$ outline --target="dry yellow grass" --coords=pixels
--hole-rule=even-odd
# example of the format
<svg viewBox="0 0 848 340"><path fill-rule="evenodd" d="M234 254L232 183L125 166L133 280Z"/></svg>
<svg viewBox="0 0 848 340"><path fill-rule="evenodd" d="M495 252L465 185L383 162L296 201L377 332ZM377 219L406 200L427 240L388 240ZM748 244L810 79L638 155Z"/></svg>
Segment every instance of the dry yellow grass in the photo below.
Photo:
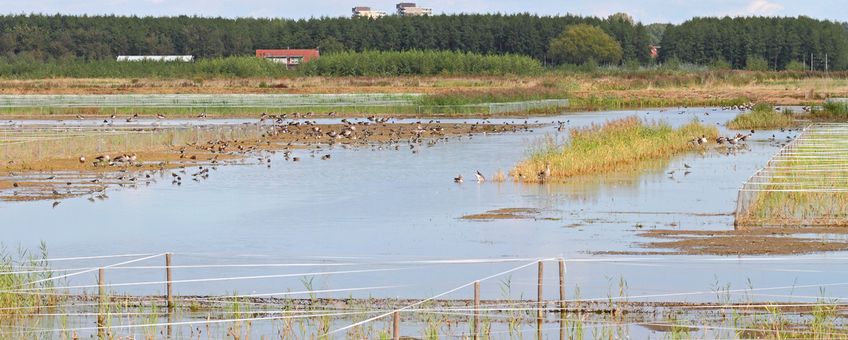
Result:
<svg viewBox="0 0 848 340"><path fill-rule="evenodd" d="M602 75L553 73L539 76L433 77L414 76L402 77L308 77L286 78L202 79L167 80L159 79L84 79L0 80L0 94L81 94L174 93L415 93L441 94L462 91L487 91L511 89L559 91L575 100L576 105L600 101L625 106L668 106L719 102L740 99L777 105L796 105L821 102L823 98L848 96L848 80L841 78L788 78L779 74L759 76L737 71L728 73L697 73L674 75Z"/></svg>
<svg viewBox="0 0 848 340"><path fill-rule="evenodd" d="M718 129L713 126L706 126L694 121L676 129L663 122L645 122L636 117L628 117L584 128L578 128L570 130L570 139L566 144L562 145L548 135L530 154L528 159L518 164L510 173L516 181L537 182L562 179L574 176L614 171L637 165L641 162L656 159L665 159L700 146L688 142L694 138L704 136L710 140L718 136Z"/></svg>

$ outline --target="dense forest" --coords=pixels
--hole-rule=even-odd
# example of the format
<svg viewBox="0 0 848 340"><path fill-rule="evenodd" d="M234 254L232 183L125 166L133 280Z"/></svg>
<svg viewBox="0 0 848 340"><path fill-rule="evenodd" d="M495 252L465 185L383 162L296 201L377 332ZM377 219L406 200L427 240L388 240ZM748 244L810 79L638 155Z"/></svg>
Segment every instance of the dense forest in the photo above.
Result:
<svg viewBox="0 0 848 340"><path fill-rule="evenodd" d="M518 54L530 56L544 62L550 40L563 32L567 26L582 23L598 26L611 35L623 46L624 59L648 62L648 36L643 26L624 17L600 18L572 16L549 17L526 14L505 15L493 14L461 14L426 17L408 17L390 16L375 20L362 18L320 18L304 20L249 18L229 19L179 16L174 17L66 16L22 15L0 16L0 56L25 56L41 60L68 58L81 58L91 60L105 59L124 54L190 54L202 58L253 54L255 49L274 48L321 48L326 51L343 50L358 51L445 50L489 54Z"/></svg>
<svg viewBox="0 0 848 340"><path fill-rule="evenodd" d="M530 56L547 65L552 61L551 42L568 28L578 24L586 24L598 27L620 44L623 53L619 62L626 65L651 63L649 44L661 44L659 62L673 61L703 65L722 65L737 68L795 69L808 67L812 56L814 69L824 69L826 54L829 70L848 70L848 30L844 24L802 17L796 18L695 18L679 25L655 24L645 26L620 13L606 18L571 16L540 16L528 14L467 14L408 17L390 16L378 19L352 18L317 18L300 20L255 18L154 17L35 15L0 15L0 57L8 64L16 60L37 61L75 60L90 61L107 60L123 54L189 54L201 58L211 58L253 55L255 49L272 48L320 48L323 53L377 51L459 51L480 54L509 54Z"/></svg>
<svg viewBox="0 0 848 340"><path fill-rule="evenodd" d="M781 18L759 17L737 18L695 18L677 26L673 25L667 27L663 35L660 59L664 61L675 58L685 62L704 65L719 63L727 63L734 68L747 68L750 60L761 60L767 64L769 69L785 69L790 63L794 62L809 66L812 54L812 66L818 70L824 70L826 60L829 70L845 70L848 66L848 30L840 23L812 19L807 17L791 18Z"/></svg>

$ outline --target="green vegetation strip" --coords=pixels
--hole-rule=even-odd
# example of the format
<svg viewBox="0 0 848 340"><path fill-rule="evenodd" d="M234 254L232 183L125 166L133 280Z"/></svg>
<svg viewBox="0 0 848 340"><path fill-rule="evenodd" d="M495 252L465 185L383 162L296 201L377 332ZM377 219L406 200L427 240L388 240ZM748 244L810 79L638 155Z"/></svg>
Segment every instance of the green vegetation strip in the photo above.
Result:
<svg viewBox="0 0 848 340"><path fill-rule="evenodd" d="M778 112L773 106L762 104L758 104L753 107L752 111L740 114L728 123L727 127L731 129L741 130L760 129L773 129L787 127L793 125L795 122L792 111L788 111Z"/></svg>
<svg viewBox="0 0 848 340"><path fill-rule="evenodd" d="M576 128L569 130L570 140L562 145L553 137L549 136L542 140L537 147L531 150L528 159L520 163L512 170L511 175L517 180L529 182L563 179L574 176L607 172L630 168L638 168L642 162L658 159L668 159L675 155L697 148L696 144L689 142L695 138L704 136L709 139L714 139L718 134L717 128L694 121L676 129L664 122L647 122L633 116L621 119L613 120L601 125L594 125L584 128Z"/></svg>
<svg viewBox="0 0 848 340"><path fill-rule="evenodd" d="M758 104L753 107L752 111L740 114L727 123L727 127L731 129L741 130L760 129L773 129L791 127L797 125L802 121L829 122L840 122L848 120L848 102L841 100L828 100L821 107L815 106L811 107L808 111L800 112L796 112L790 109L785 109L779 111L770 105L762 104Z"/></svg>
<svg viewBox="0 0 848 340"><path fill-rule="evenodd" d="M736 214L736 225L744 226L848 226L848 124L815 124L806 128L799 137L778 152L766 166L751 177L740 190Z"/></svg>
<svg viewBox="0 0 848 340"><path fill-rule="evenodd" d="M123 95L0 95L0 114L33 114L56 115L69 114L96 115L126 113L153 114L162 112L180 115L190 115L202 112L219 115L267 112L271 114L289 112L310 112L327 113L333 111L341 113L428 114L465 114L480 113L489 114L562 112L570 102L566 99L557 99L558 92L537 93L526 91L492 91L488 92L463 92L443 95L399 94L222 94L218 95L198 94L145 94Z"/></svg>

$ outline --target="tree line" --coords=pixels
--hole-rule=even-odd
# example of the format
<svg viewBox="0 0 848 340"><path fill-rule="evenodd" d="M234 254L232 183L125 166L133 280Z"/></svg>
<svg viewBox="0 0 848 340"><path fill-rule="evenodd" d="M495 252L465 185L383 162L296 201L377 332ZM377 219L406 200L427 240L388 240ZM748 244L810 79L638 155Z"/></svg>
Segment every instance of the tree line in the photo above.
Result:
<svg viewBox="0 0 848 340"><path fill-rule="evenodd" d="M0 55L26 57L41 60L72 58L95 60L112 58L117 55L184 54L204 58L252 55L255 49L284 48L321 48L322 52L351 51L368 51L443 50L487 54L518 54L533 57L544 63L547 59L549 42L571 25L586 24L599 27L616 39L621 44L624 59L646 62L650 59L646 48L649 38L643 25L619 17L601 18L573 16L541 16L526 14L458 14L423 17L390 16L378 19L356 18L318 18L299 20L256 18L230 19L180 16L176 17L130 17L118 16L12 15L0 16Z"/></svg>
<svg viewBox="0 0 848 340"><path fill-rule="evenodd" d="M659 62L679 62L740 68L795 69L812 67L823 70L826 56L829 70L848 70L848 30L844 24L802 17L794 18L749 17L745 18L695 18L679 25L655 24L645 26L620 12L607 18L573 16L542 16L527 14L465 14L410 17L390 16L378 19L356 18L317 18L296 20L273 18L241 18L231 19L181 16L171 17L33 15L0 15L0 56L5 60L52 61L69 59L91 61L112 59L117 55L149 55L180 54L193 55L201 59L253 55L255 49L278 48L320 48L323 53L381 51L452 51L486 55L501 54L530 56L545 64L596 62L627 65L652 63L649 45L661 44ZM601 45L613 57L569 55L568 50L591 50ZM611 38L591 36L596 33L586 26L597 28ZM574 44L590 38L593 43ZM609 40L619 46L608 46Z"/></svg>
<svg viewBox="0 0 848 340"><path fill-rule="evenodd" d="M790 18L784 17L726 17L724 18L695 18L679 25L671 25L666 28L661 41L660 60L667 61L674 59L685 62L703 65L726 65L733 68L765 69L778 70L811 67L817 70L824 70L826 65L831 70L846 70L848 66L848 32L844 24L828 21L818 20L807 17Z"/></svg>

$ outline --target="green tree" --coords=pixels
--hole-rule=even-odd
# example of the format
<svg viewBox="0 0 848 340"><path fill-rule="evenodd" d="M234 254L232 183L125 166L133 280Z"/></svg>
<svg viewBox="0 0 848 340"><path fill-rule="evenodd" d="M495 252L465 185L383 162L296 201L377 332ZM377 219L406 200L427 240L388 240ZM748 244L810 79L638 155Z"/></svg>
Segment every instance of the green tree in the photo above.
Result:
<svg viewBox="0 0 848 340"><path fill-rule="evenodd" d="M577 24L569 27L559 36L550 42L549 51L551 57L555 62L562 63L582 64L592 60L602 63L613 64L619 63L622 58L623 52L621 45L607 33L597 27L585 24Z"/></svg>
<svg viewBox="0 0 848 340"><path fill-rule="evenodd" d="M769 67L768 61L762 57L756 56L749 56L746 61L746 69L750 71L767 71Z"/></svg>
<svg viewBox="0 0 848 340"><path fill-rule="evenodd" d="M807 65L802 62L795 60L790 62L789 62L785 68L788 71L798 71L802 72L807 70L809 69Z"/></svg>
<svg viewBox="0 0 848 340"><path fill-rule="evenodd" d="M343 52L346 50L345 46L334 37L328 37L319 41L318 46L320 53L325 55Z"/></svg>
<svg viewBox="0 0 848 340"><path fill-rule="evenodd" d="M653 23L645 26L645 30L648 35L650 44L655 45L659 45L661 42L666 29L670 24L657 23Z"/></svg>

